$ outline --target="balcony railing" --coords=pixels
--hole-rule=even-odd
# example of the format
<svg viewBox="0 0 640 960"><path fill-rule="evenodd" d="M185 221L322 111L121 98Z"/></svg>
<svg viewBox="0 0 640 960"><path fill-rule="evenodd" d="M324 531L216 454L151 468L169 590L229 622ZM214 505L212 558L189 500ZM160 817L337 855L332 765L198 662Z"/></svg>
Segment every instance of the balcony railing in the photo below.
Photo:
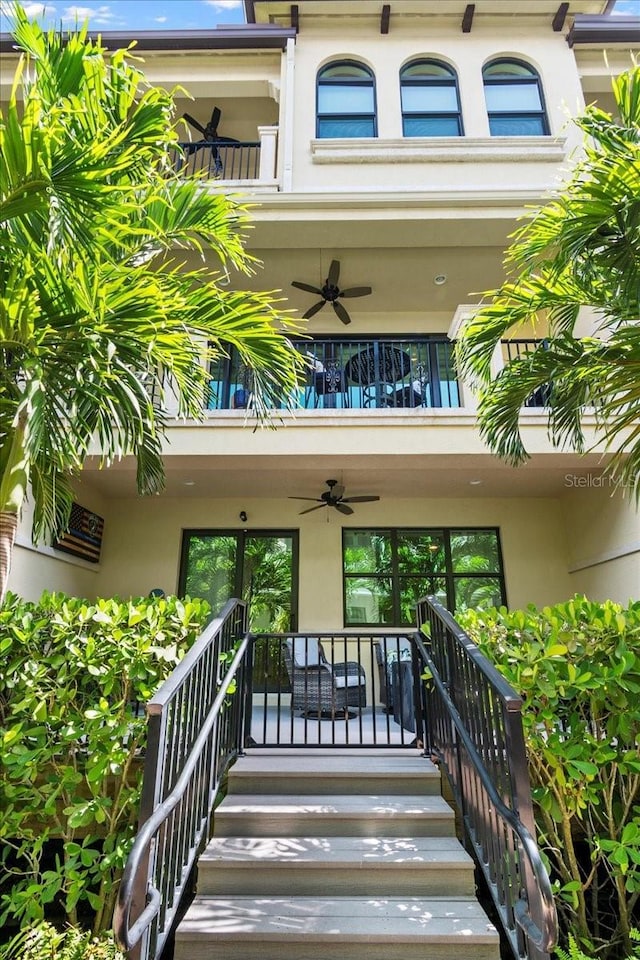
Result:
<svg viewBox="0 0 640 960"><path fill-rule="evenodd" d="M502 351L503 361L507 363L519 357L532 352L539 348L546 349L546 340L532 339L524 339L502 340ZM534 391L525 401L524 406L528 408L537 408L546 406L548 401L551 384L543 384Z"/></svg>
<svg viewBox="0 0 640 960"><path fill-rule="evenodd" d="M299 409L376 409L457 408L461 406L460 391L452 356L453 344L444 337L422 338L346 339L342 338L318 339L300 342L296 346L308 357L309 369L306 381L290 399L292 406ZM243 370L236 354L232 352L229 358L220 358L212 365L208 409L217 410L246 408L250 402L251 385L248 373ZM288 406L284 397L280 408Z"/></svg>
<svg viewBox="0 0 640 960"><path fill-rule="evenodd" d="M202 141L204 142L183 142L178 144L174 156L175 167L185 178L196 175L209 179L234 180L258 180L260 176L260 142Z"/></svg>

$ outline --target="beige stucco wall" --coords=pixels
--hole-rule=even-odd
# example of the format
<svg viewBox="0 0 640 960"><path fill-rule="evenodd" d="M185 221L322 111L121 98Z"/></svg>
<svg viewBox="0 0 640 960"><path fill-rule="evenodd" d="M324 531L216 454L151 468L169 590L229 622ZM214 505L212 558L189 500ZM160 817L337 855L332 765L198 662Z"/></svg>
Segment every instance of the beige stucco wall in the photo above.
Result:
<svg viewBox="0 0 640 960"><path fill-rule="evenodd" d="M342 628L341 518L321 512L300 519L298 503L279 500L181 500L162 497L145 500L121 500L110 503L108 533L100 575L100 592L107 594L144 594L157 585L169 592L177 589L182 528L239 528L238 513L242 508L248 513L248 529L299 529L300 533L300 629ZM568 598L571 592L559 502L550 499L386 500L376 504L360 504L349 526L499 526L501 533L509 604L515 606L550 603Z"/></svg>
<svg viewBox="0 0 640 960"><path fill-rule="evenodd" d="M101 580L102 564L93 564L54 550L43 542L34 547L32 540L32 504L28 501L23 509L13 553L8 585L10 590L29 600L37 600L45 590L62 592L91 599L101 594ZM110 505L98 492L79 482L76 488L76 501L105 519L105 529L103 537L103 557L109 542Z"/></svg>
<svg viewBox="0 0 640 960"><path fill-rule="evenodd" d="M569 136L569 150L578 140L575 131L567 130L568 116L582 109L584 100L573 53L561 33L554 34L546 30L518 29L515 21L496 29L496 23L478 23L470 34L462 34L458 25L399 19L388 37L360 29L346 21L339 39L330 27L319 27L300 36L295 52L293 190L397 189L412 186L416 189L477 188L504 188L543 189L551 185L557 174L556 164L521 161L516 166L488 160L471 164L444 162L413 163L395 162L322 164L312 163L310 146L315 137L316 78L318 69L332 60L349 59L361 61L372 69L376 78L378 137L379 142L402 138L399 72L404 63L416 58L440 58L457 69L465 138L490 138L482 79L482 66L495 57L515 57L528 62L540 72L552 136ZM411 137L404 142L411 148Z"/></svg>
<svg viewBox="0 0 640 960"><path fill-rule="evenodd" d="M612 599L622 603L640 598L640 512L636 509L631 495L624 496L599 478L583 478L582 482L604 483L604 486L577 486L574 476L569 472L567 492L562 501L562 509L567 535L569 574L573 592L583 593L595 600Z"/></svg>

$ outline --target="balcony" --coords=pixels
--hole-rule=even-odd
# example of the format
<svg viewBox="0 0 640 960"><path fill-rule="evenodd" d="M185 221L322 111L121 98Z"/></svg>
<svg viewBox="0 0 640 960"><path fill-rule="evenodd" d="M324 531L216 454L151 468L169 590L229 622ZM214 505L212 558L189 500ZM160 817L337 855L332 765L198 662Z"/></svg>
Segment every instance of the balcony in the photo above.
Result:
<svg viewBox="0 0 640 960"><path fill-rule="evenodd" d="M173 161L176 171L186 178L196 176L207 181L222 181L226 184L232 182L247 185L277 188L276 169L277 127L258 127L259 140L253 141L220 140L179 142L176 146L173 156Z"/></svg>
<svg viewBox="0 0 640 960"><path fill-rule="evenodd" d="M309 373L306 381L290 399L294 409L381 409L460 408L461 397L452 357L453 343L444 337L414 338L355 339L336 338L306 340L295 345L309 360ZM232 352L229 358L219 358L212 366L208 410L244 409L250 403L250 380L247 372L243 370L236 354ZM280 409L288 406L284 397Z"/></svg>

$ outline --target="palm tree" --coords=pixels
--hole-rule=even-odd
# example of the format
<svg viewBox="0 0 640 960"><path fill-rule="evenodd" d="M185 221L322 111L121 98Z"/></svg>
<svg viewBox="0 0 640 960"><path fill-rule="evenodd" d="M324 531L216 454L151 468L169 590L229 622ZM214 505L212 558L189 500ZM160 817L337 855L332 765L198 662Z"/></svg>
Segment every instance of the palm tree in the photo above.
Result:
<svg viewBox="0 0 640 960"><path fill-rule="evenodd" d="M251 373L253 410L262 419L295 389L301 359L288 340L296 325L277 314L271 295L222 290L216 283L217 272L185 266L187 255L213 253L220 267L252 273L253 261L242 245L249 214L243 205L207 191L200 182L179 180L170 158L177 142L172 95L145 84L142 74L122 50L109 54L82 29L65 36L44 32L16 6L14 36L23 53L6 114L0 114L0 603L6 590L10 559L21 507L29 489L34 502L34 538L64 530L72 503L72 483L92 444L98 443L104 465L131 453L137 458L139 491L148 494L163 487L162 442L166 425L162 402L168 390L176 396L179 417L201 417L211 359L233 348Z"/></svg>
<svg viewBox="0 0 640 960"><path fill-rule="evenodd" d="M640 497L640 67L636 67L613 81L617 116L591 105L576 122L587 136L583 154L560 193L528 218L515 236L505 260L509 278L464 328L456 350L460 367L479 387L479 428L493 451L516 466L528 457L518 426L523 403L537 390L549 385L546 395L550 435L555 446L569 444L581 452L586 448L581 416L587 408L594 408L597 436L612 453L611 467L617 480L632 487ZM544 340L540 347L507 363L495 378L489 364L495 348L509 332L543 323ZM591 337L576 336L578 313L582 306L592 307L600 319Z"/></svg>

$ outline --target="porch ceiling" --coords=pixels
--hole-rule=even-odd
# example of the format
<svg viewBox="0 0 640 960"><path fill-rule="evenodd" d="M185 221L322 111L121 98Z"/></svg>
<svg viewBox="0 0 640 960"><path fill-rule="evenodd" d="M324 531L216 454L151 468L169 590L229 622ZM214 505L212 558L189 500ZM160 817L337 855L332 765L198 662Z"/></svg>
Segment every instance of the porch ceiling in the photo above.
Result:
<svg viewBox="0 0 640 960"><path fill-rule="evenodd" d="M326 245L283 249L259 249L252 251L264 264L253 277L232 276L232 285L240 289L269 290L281 291L287 302L282 306L294 309L300 317L318 298L291 287L293 279L321 287L333 258L341 263L340 286L347 287L368 285L374 289L371 295L361 299L349 300L347 305L354 321L348 330L339 323L331 310L323 310L309 323L309 334L321 331L359 336L372 331L400 334L414 330L413 325L404 329L402 313L424 314L445 312L446 316L439 325L438 332L446 332L456 307L461 303L480 302L482 291L498 286L503 278L503 249L499 247L467 247L461 249L444 245L390 246L380 249L373 243L365 247L344 245L336 234L334 243L327 234ZM436 276L445 276L446 282L440 286L434 282ZM421 328L433 333L436 328Z"/></svg>
<svg viewBox="0 0 640 960"><path fill-rule="evenodd" d="M438 498L466 498L555 497L580 484L576 477L586 478L581 485L597 486L604 459L596 454L584 456L557 454L535 456L522 468L512 469L489 455L416 456L410 460L390 453L376 456L264 456L256 458L238 456L184 457L167 459L167 487L160 497L228 499L285 499L292 496L319 496L327 479L336 477L348 490L349 495L374 493L386 500ZM128 458L106 470L98 470L95 459L87 462L82 482L108 498L136 498L134 462ZM292 504L292 515L297 513Z"/></svg>

